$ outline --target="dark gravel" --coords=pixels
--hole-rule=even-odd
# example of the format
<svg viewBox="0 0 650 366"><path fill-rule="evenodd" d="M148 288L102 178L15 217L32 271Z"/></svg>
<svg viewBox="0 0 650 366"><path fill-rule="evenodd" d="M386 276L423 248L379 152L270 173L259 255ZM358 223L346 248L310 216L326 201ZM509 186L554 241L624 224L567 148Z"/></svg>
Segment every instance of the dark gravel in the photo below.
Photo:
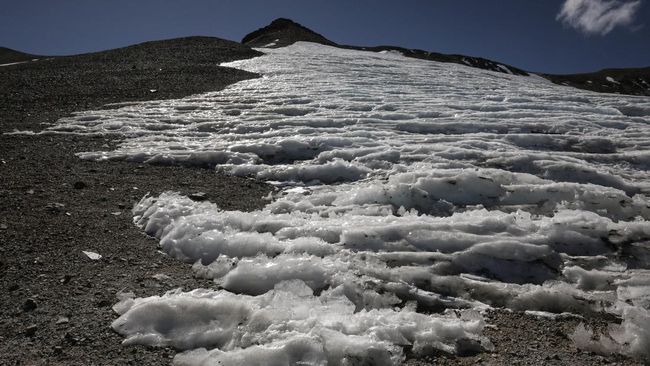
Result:
<svg viewBox="0 0 650 366"><path fill-rule="evenodd" d="M251 210L262 206L271 187L253 181L221 175L209 170L141 165L123 162L100 163L83 161L73 155L77 152L110 148L118 142L113 138L87 138L76 136L40 136L0 135L0 365L167 364L173 350L121 346L122 338L108 327L116 316L111 308L119 291L133 291L139 296L159 294L174 288L211 287L211 283L192 277L189 267L158 252L155 241L145 236L132 223L131 207L147 193L157 194L165 190L175 190L187 194L204 192L207 199L226 209ZM76 110L101 108L104 103L135 100L175 98L201 92L218 90L231 83L256 76L242 71L219 67L220 62L255 56L260 54L237 43L204 37L193 37L168 41L153 42L112 51L0 67L0 132L18 130L39 130ZM97 252L104 257L98 261L90 260L81 251ZM171 276L169 280L159 281L151 277L159 272Z"/></svg>
<svg viewBox="0 0 650 366"><path fill-rule="evenodd" d="M116 316L111 308L119 291L132 291L138 296L156 295L173 288L213 287L211 282L193 278L189 267L158 252L155 241L145 236L131 222L130 208L147 192L156 194L169 189L188 194L204 192L207 199L226 209L250 210L261 207L271 187L254 181L221 175L209 170L135 164L124 162L87 162L74 157L75 152L112 148L118 141L108 137L0 135L0 365L151 365L168 364L175 350L120 346L123 339L109 328ZM0 132L18 130L39 130L74 111L101 108L104 103L178 97L201 92L218 90L233 82L257 75L216 66L221 62L260 54L236 43L203 36L144 44L100 53L44 60L0 68ZM408 360L408 365L442 364L447 365L492 364L573 365L636 364L631 360L617 356L603 357L577 351L566 337L579 321L538 319L519 313L497 311L489 314L488 319L493 326L486 331L498 349L494 352L465 357L435 355L430 358ZM90 260L81 251L97 252L103 256L100 260ZM161 273L171 277L167 280L156 280L152 276ZM589 320L602 328L603 321Z"/></svg>
<svg viewBox="0 0 650 366"><path fill-rule="evenodd" d="M582 366L603 365L643 365L643 363L625 357L621 355L612 355L604 356L577 350L569 338L579 323L583 322L591 328L603 331L607 329L607 323L601 319L560 318L558 319L542 318L519 312L514 312L503 310L493 310L486 313L485 318L488 325L484 333L496 347L494 351L459 357L440 354L422 359L412 359L407 361L407 366L442 365L556 365Z"/></svg>

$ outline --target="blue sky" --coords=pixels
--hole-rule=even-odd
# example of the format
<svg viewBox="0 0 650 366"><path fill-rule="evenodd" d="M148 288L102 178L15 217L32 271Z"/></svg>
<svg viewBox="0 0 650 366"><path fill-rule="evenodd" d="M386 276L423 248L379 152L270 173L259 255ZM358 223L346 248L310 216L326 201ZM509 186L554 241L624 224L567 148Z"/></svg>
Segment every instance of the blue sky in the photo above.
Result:
<svg viewBox="0 0 650 366"><path fill-rule="evenodd" d="M150 40L192 35L209 35L238 41L247 33L267 24L278 16L290 18L320 33L337 43L360 45L394 45L447 53L455 53L490 58L532 71L556 73L588 72L607 67L635 67L650 66L650 0L403 0L399 1L367 0L225 0L221 1L195 0L178 1L174 0L0 0L0 45L36 54L70 54L114 48ZM562 19L557 19L566 1L569 7Z"/></svg>

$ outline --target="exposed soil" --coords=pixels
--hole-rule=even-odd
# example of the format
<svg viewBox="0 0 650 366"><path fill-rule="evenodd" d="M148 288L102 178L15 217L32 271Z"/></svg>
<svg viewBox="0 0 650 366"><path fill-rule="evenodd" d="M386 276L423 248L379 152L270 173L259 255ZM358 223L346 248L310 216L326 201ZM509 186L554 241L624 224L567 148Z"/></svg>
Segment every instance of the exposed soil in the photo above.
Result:
<svg viewBox="0 0 650 366"><path fill-rule="evenodd" d="M161 254L154 240L145 236L132 223L130 208L148 192L157 194L170 189L184 193L205 192L208 199L225 209L253 210L264 205L263 199L273 188L259 182L221 175L209 170L135 164L124 162L86 162L75 157L76 152L111 148L119 141L105 137L0 135L0 365L165 365L174 354L174 350L121 346L122 338L109 328L116 315L111 308L119 291L133 291L138 297L159 294L174 288L214 287L211 282L192 277L190 266ZM39 61L0 68L0 132L18 130L37 130L76 110L101 108L104 103L151 99L175 98L201 92L218 90L233 82L256 76L249 73L216 66L220 62L259 54L237 43L204 37L155 42L107 52ZM408 365L510 364L559 365L638 364L621 356L604 357L577 351L567 337L579 321L540 319L515 312L495 311L487 315L491 327L485 331L497 348L495 352L463 357L437 354L429 358L408 360ZM88 258L82 251L98 252L102 257L99 261ZM155 274L164 274L170 278L154 279ZM589 320L602 328L602 320Z"/></svg>

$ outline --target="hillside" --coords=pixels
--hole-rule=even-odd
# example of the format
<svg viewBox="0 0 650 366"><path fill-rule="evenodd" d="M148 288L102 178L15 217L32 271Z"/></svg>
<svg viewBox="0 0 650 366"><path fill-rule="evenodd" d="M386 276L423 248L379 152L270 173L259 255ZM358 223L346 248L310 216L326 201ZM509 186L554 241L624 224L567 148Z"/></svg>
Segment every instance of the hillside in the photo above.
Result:
<svg viewBox="0 0 650 366"><path fill-rule="evenodd" d="M348 45L340 45L309 29L289 19L280 18L275 20L268 25L253 32L247 35L242 39L242 43L252 47L269 47L274 48L287 46L299 41L312 42L347 49L363 50L375 52L390 51L398 52L408 57L441 62L456 63L493 71L521 75L529 75L524 71L509 65L478 57L458 55L450 55L415 49L409 49L393 46L375 46L367 47Z"/></svg>
<svg viewBox="0 0 650 366"><path fill-rule="evenodd" d="M543 76L557 84L565 85L581 89L607 93L616 93L634 95L641 95L650 96L650 67L640 68L606 69L597 72L576 74L562 75L543 74Z"/></svg>
<svg viewBox="0 0 650 366"><path fill-rule="evenodd" d="M441 62L455 63L497 72L526 76L534 73L507 64L479 57L451 54L446 54L416 49L410 49L394 46L371 46L367 47L348 45L340 45L301 25L288 19L277 19L267 26L254 31L243 38L242 42L252 47L283 47L299 41L313 42L348 49L363 50L377 52L387 51L398 52L408 57ZM550 74L538 74L557 84L598 92L637 95L650 95L650 67L644 68L608 69L592 73L560 75Z"/></svg>
<svg viewBox="0 0 650 366"><path fill-rule="evenodd" d="M0 64L14 63L17 62L29 61L33 59L39 58L42 56L33 55L25 53L8 48L4 47L0 47Z"/></svg>

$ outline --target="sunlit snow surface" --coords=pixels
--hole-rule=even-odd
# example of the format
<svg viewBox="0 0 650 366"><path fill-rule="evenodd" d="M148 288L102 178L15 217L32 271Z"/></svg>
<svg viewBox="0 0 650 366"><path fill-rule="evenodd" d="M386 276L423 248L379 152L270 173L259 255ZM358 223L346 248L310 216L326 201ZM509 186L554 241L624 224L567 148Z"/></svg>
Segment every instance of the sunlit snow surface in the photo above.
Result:
<svg viewBox="0 0 650 366"><path fill-rule="evenodd" d="M145 198L134 208L135 222L158 240L166 253L193 264L197 275L215 279L222 289L169 293L159 297L126 300L115 306L121 316L113 325L131 343L172 346L190 351L176 358L177 363L268 364L400 364L406 346L420 354L432 351L464 352L492 347L480 334L484 321L472 310L453 312L448 309L480 309L493 305L521 310L582 313L605 312L621 316L624 323L612 333L611 351L648 356L650 324L650 98L589 93L551 84L541 78L513 76L456 65L417 60L398 55L344 50L300 42L290 47L263 50L268 55L225 65L263 74L262 78L240 82L222 91L175 100L127 104L118 109L83 112L64 120L49 132L93 134L114 133L128 137L116 151L80 153L82 159L103 160L115 159L162 164L200 165L272 182L284 188L264 210L248 213L225 211L210 203L198 203L174 193Z"/></svg>

